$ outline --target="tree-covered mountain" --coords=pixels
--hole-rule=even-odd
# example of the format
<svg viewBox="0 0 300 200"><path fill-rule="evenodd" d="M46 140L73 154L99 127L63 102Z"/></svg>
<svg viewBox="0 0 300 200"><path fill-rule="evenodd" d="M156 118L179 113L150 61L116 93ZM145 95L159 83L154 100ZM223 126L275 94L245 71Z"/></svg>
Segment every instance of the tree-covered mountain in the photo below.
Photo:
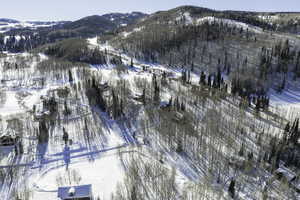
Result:
<svg viewBox="0 0 300 200"><path fill-rule="evenodd" d="M94 16L89 16L78 20L73 22L66 23L61 26L55 27L57 31L66 30L74 32L76 35L81 36L91 36L114 30L117 26L109 20L108 20L104 17L96 15L92 15Z"/></svg>
<svg viewBox="0 0 300 200"><path fill-rule="evenodd" d="M133 12L131 13L111 13L103 15L107 20L109 20L115 24L120 27L121 26L125 26L133 24L137 22L141 19L147 16L148 15L140 12Z"/></svg>
<svg viewBox="0 0 300 200"><path fill-rule="evenodd" d="M53 25L35 21L36 27L16 27L0 35L0 200L34 200L63 198L62 189L70 199L77 197L82 188L90 192L84 199L131 200L233 200L273 199L288 200L300 199L300 131L299 124L300 102L300 40L298 30L299 13L274 13L235 11L220 11L192 6L184 6L148 15L136 12L125 14L117 13L90 16L71 22L63 22Z"/></svg>
<svg viewBox="0 0 300 200"><path fill-rule="evenodd" d="M231 82L233 91L244 97L248 98L253 95L264 95L270 88L274 88L279 91L285 88L285 81L287 76L299 77L299 49L300 41L297 35L292 34L292 32L285 33L280 31L262 17L262 13L229 11L216 11L203 8L188 6L184 6L167 11L157 12L130 26L120 29L114 36L109 39L110 44L136 59L165 64L171 67L178 66L186 70L198 73L203 71L209 74L213 77L217 76L218 72L226 74ZM297 12L292 14L284 14L291 16L298 16Z"/></svg>
<svg viewBox="0 0 300 200"><path fill-rule="evenodd" d="M0 24L0 28L2 31L2 35L0 35L0 49L14 52L18 52L32 49L39 46L44 44L51 43L61 40L69 38L83 37L85 38L103 34L106 33L113 32L119 28L119 27L135 23L140 19L147 15L142 13L136 12L132 12L134 13L126 14L116 13L103 15L103 16L96 15L85 17L81 19L75 21L47 22L20 22L12 20L3 20L3 24ZM111 19L114 17L114 20Z"/></svg>

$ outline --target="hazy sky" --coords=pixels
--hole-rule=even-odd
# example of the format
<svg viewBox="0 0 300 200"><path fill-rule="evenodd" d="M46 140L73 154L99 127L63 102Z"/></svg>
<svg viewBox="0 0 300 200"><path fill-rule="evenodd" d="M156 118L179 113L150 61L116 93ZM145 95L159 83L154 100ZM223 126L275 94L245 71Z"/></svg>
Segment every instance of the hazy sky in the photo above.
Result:
<svg viewBox="0 0 300 200"><path fill-rule="evenodd" d="M150 13L160 10L165 10L183 5L193 5L221 10L234 10L269 11L300 11L300 0L17 0L1 0L0 5L0 18L11 18L21 20L75 20L85 16L99 14L97 15L113 12L123 12L140 11Z"/></svg>

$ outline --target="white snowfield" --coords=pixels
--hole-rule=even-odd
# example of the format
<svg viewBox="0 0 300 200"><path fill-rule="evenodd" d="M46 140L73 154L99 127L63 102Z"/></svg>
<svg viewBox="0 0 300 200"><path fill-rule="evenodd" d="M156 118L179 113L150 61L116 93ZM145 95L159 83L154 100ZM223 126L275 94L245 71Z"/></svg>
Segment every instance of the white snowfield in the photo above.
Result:
<svg viewBox="0 0 300 200"><path fill-rule="evenodd" d="M0 108L0 115L3 117L10 115L21 113L25 111L20 105L16 97L16 92L12 91L6 91L5 94L6 94L5 101L4 105L1 105Z"/></svg>
<svg viewBox="0 0 300 200"><path fill-rule="evenodd" d="M222 23L225 25L231 26L232 27L234 26L238 28L242 28L245 30L249 29L248 30L253 32L256 33L261 33L263 32L261 28L259 27L254 26L241 22L234 20L223 18L219 18L212 16L208 16L200 18L194 17L193 18L189 12L185 12L185 13L179 15L176 19L176 21L179 21L184 20L185 24L188 25L194 24L195 25L199 25L203 24L207 22L210 24L214 23L218 23L218 24Z"/></svg>
<svg viewBox="0 0 300 200"><path fill-rule="evenodd" d="M267 21L271 22L269 21L274 21L279 19L279 16L277 15L272 15L274 16L268 15L260 15L257 17L263 20Z"/></svg>
<svg viewBox="0 0 300 200"><path fill-rule="evenodd" d="M121 163L117 156L113 154L109 155L104 154L99 158L97 158L93 161L88 161L88 160L70 164L67 172L65 166L55 168L40 174L35 174L36 178L31 177L32 181L32 187L35 188L34 199L52 200L57 198L57 187L58 189L57 180L58 177L68 177L69 171L77 173L80 179L80 185L88 184L92 185L93 194L99 197L104 200L110 200L111 194L115 192L118 183L121 183L124 177L124 171ZM73 184L66 183L62 186L73 186Z"/></svg>
<svg viewBox="0 0 300 200"><path fill-rule="evenodd" d="M31 22L21 22L13 23L1 22L0 20L0 33L4 33L13 29L18 29L25 28L36 29L42 27L49 27L53 26L57 24L57 22L46 23L42 24L38 24Z"/></svg>
<svg viewBox="0 0 300 200"><path fill-rule="evenodd" d="M139 32L145 28L143 27L137 27L139 28L134 28L132 32L123 32L121 33L124 38L125 36L125 38L132 34L132 33Z"/></svg>
<svg viewBox="0 0 300 200"><path fill-rule="evenodd" d="M287 86L286 87L282 93L279 93L273 89L271 89L269 93L270 97L270 102L273 109L274 110L284 116L288 119L292 119L296 117L300 114L300 85L294 82L294 83L287 82Z"/></svg>
<svg viewBox="0 0 300 200"><path fill-rule="evenodd" d="M263 32L261 28L259 27L254 26L241 22L234 20L222 18L218 18L210 16L202 18L200 18L196 20L196 24L203 24L204 22L213 23L222 23L232 27L234 26L238 28L244 28L242 29L252 31L256 33L261 33Z"/></svg>

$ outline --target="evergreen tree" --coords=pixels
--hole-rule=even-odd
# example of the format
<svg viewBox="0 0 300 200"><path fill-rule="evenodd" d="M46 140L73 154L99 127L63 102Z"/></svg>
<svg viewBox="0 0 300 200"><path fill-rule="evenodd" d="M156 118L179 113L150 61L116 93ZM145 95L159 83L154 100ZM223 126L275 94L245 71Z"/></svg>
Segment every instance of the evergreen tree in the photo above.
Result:
<svg viewBox="0 0 300 200"><path fill-rule="evenodd" d="M39 144L40 143L47 143L49 139L48 127L47 126L45 120L43 120L39 122L38 137Z"/></svg>
<svg viewBox="0 0 300 200"><path fill-rule="evenodd" d="M228 190L231 197L234 198L235 196L235 180L231 180Z"/></svg>
<svg viewBox="0 0 300 200"><path fill-rule="evenodd" d="M154 93L153 100L155 104L160 103L160 89L158 85L156 76L157 75L153 74L152 81L152 83L154 87Z"/></svg>
<svg viewBox="0 0 300 200"><path fill-rule="evenodd" d="M244 147L245 149L244 144L243 142L238 153L239 156L242 157L244 156Z"/></svg>
<svg viewBox="0 0 300 200"><path fill-rule="evenodd" d="M131 58L130 67L134 67L133 60L133 58Z"/></svg>
<svg viewBox="0 0 300 200"><path fill-rule="evenodd" d="M216 81L216 87L219 88L220 88L221 84L222 76L220 67L218 67Z"/></svg>
<svg viewBox="0 0 300 200"><path fill-rule="evenodd" d="M73 83L71 82L73 82L73 78L71 70L69 68L68 72L69 76L69 82Z"/></svg>
<svg viewBox="0 0 300 200"><path fill-rule="evenodd" d="M200 78L200 84L205 85L206 85L206 76L204 72L202 70Z"/></svg>
<svg viewBox="0 0 300 200"><path fill-rule="evenodd" d="M66 146L68 141L69 140L69 136L66 130L65 131L65 127L63 127L63 140L65 143Z"/></svg>
<svg viewBox="0 0 300 200"><path fill-rule="evenodd" d="M208 79L207 84L210 88L211 86L211 75L208 75Z"/></svg>
<svg viewBox="0 0 300 200"><path fill-rule="evenodd" d="M177 143L177 145L176 152L179 153L183 152L182 141L180 138Z"/></svg>
<svg viewBox="0 0 300 200"><path fill-rule="evenodd" d="M297 54L296 61L295 65L294 72L298 78L300 75L300 65L299 67L300 63L300 50Z"/></svg>
<svg viewBox="0 0 300 200"><path fill-rule="evenodd" d="M280 92L281 92L285 89L286 83L286 78L285 76L280 87Z"/></svg>
<svg viewBox="0 0 300 200"><path fill-rule="evenodd" d="M143 105L146 105L146 90L144 87L142 95L142 101Z"/></svg>

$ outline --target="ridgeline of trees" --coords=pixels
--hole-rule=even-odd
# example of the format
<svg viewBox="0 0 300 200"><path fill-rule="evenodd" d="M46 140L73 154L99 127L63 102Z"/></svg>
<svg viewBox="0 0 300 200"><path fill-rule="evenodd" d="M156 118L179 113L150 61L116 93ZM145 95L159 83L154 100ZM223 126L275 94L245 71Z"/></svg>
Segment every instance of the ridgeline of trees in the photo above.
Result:
<svg viewBox="0 0 300 200"><path fill-rule="evenodd" d="M88 44L86 40L77 38L72 38L74 39L68 39L46 47L45 54L59 58L73 62L83 62L91 64L105 64L107 63L106 59L105 54L98 49L99 48L92 49L88 47Z"/></svg>

